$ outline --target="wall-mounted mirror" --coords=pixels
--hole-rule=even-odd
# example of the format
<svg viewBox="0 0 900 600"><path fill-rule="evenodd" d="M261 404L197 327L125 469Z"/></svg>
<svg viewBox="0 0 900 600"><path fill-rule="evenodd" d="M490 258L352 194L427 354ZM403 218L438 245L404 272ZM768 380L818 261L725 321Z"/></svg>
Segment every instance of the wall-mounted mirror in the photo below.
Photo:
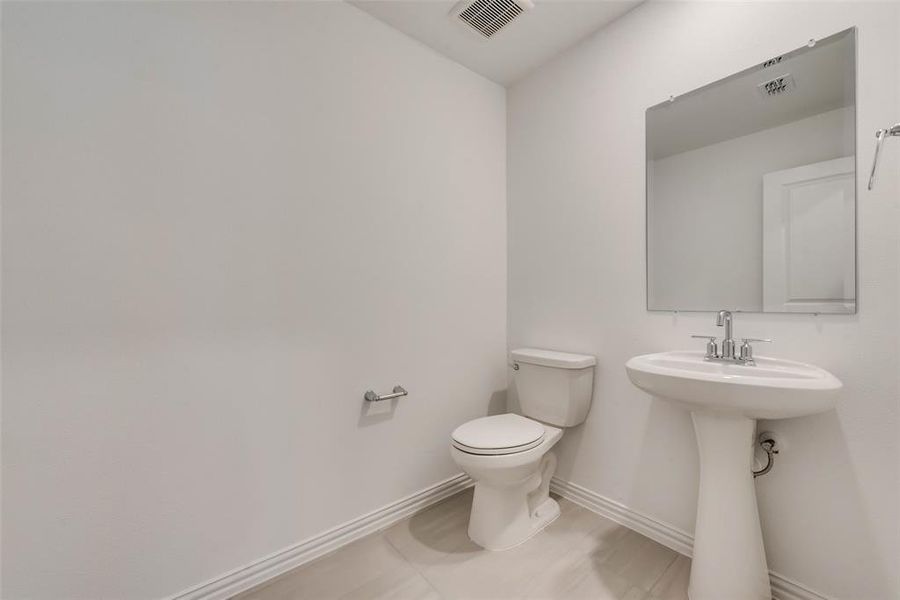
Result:
<svg viewBox="0 0 900 600"><path fill-rule="evenodd" d="M856 187L855 28L813 43L646 110L647 195L647 277L649 310L839 313L856 313Z"/></svg>

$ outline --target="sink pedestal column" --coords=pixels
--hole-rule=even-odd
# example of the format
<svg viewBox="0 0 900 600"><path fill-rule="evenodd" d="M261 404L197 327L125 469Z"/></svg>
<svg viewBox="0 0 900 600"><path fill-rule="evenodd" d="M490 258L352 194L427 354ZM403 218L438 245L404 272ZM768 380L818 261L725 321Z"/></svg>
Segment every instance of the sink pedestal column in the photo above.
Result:
<svg viewBox="0 0 900 600"><path fill-rule="evenodd" d="M700 461L700 477L698 503L689 594L690 600L772 600L752 473L755 421L746 417L705 412L691 412L697 438Z"/></svg>

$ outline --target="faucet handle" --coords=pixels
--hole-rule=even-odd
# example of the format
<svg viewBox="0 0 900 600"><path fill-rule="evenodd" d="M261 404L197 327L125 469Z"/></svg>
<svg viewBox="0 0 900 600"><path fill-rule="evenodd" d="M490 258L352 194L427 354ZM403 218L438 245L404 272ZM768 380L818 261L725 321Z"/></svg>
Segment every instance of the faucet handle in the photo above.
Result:
<svg viewBox="0 0 900 600"><path fill-rule="evenodd" d="M691 335L692 338L703 339L707 339L706 349L706 353L705 358L709 359L718 357L718 347L716 343L716 336L702 335Z"/></svg>
<svg viewBox="0 0 900 600"><path fill-rule="evenodd" d="M772 339L756 338L741 338L743 343L740 347L740 360L748 363L753 364L753 350L750 342L757 343L770 343L774 341Z"/></svg>

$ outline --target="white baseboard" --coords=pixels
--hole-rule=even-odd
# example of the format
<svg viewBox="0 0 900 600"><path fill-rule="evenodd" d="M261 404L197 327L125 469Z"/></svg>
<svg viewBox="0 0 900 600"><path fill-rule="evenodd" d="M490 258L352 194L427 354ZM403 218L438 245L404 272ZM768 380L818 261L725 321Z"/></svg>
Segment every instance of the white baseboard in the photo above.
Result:
<svg viewBox="0 0 900 600"><path fill-rule="evenodd" d="M464 473L445 480L358 518L208 581L172 596L167 600L224 600L238 594L358 539L385 528L434 504L473 485L472 480Z"/></svg>
<svg viewBox="0 0 900 600"><path fill-rule="evenodd" d="M679 529L641 514L617 502L595 493L574 483L566 482L554 477L551 482L551 490L571 501L641 534L688 557L692 554L693 539L692 535Z"/></svg>
<svg viewBox="0 0 900 600"><path fill-rule="evenodd" d="M358 518L170 597L166 600L225 600L354 541L387 527L473 485L472 481L465 473L450 478ZM684 531L635 511L622 504L593 492L576 484L553 478L550 490L567 499L687 556L692 555L693 537ZM769 571L774 600L833 600L806 587L801 584L774 571Z"/></svg>
<svg viewBox="0 0 900 600"><path fill-rule="evenodd" d="M785 576L770 570L770 582L774 600L833 600L833 598L822 594L810 589L799 583Z"/></svg>
<svg viewBox="0 0 900 600"><path fill-rule="evenodd" d="M647 537L688 557L692 556L693 536L685 531L642 514L629 508L622 504L598 494L576 484L564 481L554 477L551 483L551 490L569 500ZM773 571L769 571L770 581L774 600L833 600L827 596L814 591L793 580Z"/></svg>

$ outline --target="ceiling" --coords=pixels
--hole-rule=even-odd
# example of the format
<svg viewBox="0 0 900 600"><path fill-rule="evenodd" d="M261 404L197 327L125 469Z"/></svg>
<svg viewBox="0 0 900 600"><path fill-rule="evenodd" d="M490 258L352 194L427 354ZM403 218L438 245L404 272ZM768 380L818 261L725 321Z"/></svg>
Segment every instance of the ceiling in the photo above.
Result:
<svg viewBox="0 0 900 600"><path fill-rule="evenodd" d="M506 87L555 56L638 5L643 0L598 0L590 1L534 0L534 8L520 15L489 39L482 38L449 14L458 2L451 0L349 0L352 4L391 26L429 46L440 53Z"/></svg>

